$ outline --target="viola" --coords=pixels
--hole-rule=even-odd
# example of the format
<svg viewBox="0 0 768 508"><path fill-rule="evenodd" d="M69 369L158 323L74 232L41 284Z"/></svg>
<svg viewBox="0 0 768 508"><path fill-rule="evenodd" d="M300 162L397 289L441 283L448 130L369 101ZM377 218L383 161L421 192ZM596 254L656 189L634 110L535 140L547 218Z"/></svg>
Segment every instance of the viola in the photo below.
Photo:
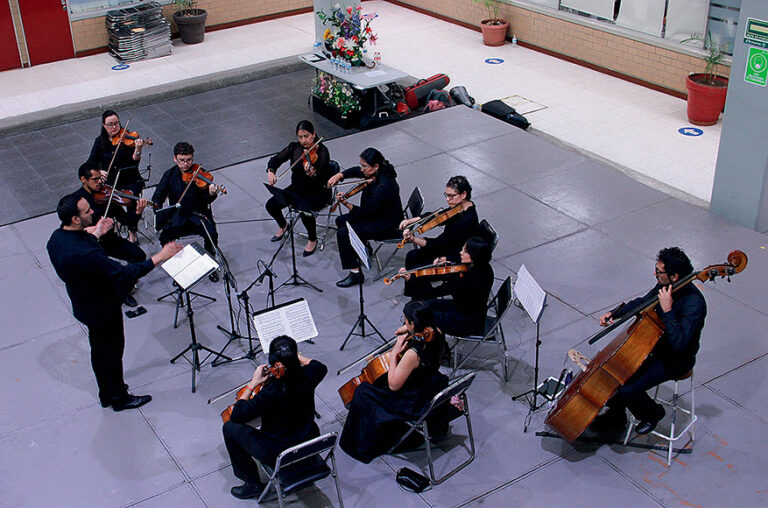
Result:
<svg viewBox="0 0 768 508"><path fill-rule="evenodd" d="M121 128L119 132L113 137L112 142L113 146L117 146L121 144L125 146L131 147L135 145L135 141L139 139L143 139L145 144L152 146L153 142L151 138L142 138L137 131L128 131L124 128Z"/></svg>
<svg viewBox="0 0 768 508"><path fill-rule="evenodd" d="M451 264L453 263L437 263L439 264L430 265L409 271L398 273L390 278L384 278L384 282L387 286L393 284L395 280L402 278L409 274L416 277L433 276L442 276L452 274L459 274L463 277L463 272L469 271L472 265L468 263Z"/></svg>
<svg viewBox="0 0 768 508"><path fill-rule="evenodd" d="M139 201L141 198L134 195L131 191L125 190L114 190L114 194L113 201L122 206L127 206L132 201ZM101 190L94 193L93 197L96 202L100 204L106 204L110 196L113 192L113 188L107 184L102 184ZM155 208L159 207L155 202L148 201L149 205Z"/></svg>
<svg viewBox="0 0 768 508"><path fill-rule="evenodd" d="M188 171L182 171L182 180L188 184L193 181L195 185L201 188L205 188L213 183L213 175L209 172L205 171L199 164L193 164ZM227 194L226 187L220 186L218 192L225 194Z"/></svg>
<svg viewBox="0 0 768 508"><path fill-rule="evenodd" d="M356 388L365 381L372 384L389 370L389 362L392 351L391 350L370 358L366 366L361 370L361 374L353 378L338 389L339 394L345 407L347 407L353 398ZM402 351L401 355L409 348L419 341L428 343L434 338L435 332L432 328L426 328L421 332L415 332L405 337L409 347Z"/></svg>
<svg viewBox="0 0 768 508"><path fill-rule="evenodd" d="M447 209L441 209L423 218L408 227L403 238L397 245L398 248L403 248L416 233L421 234L447 221L447 220L464 211L463 205L459 204Z"/></svg>
<svg viewBox="0 0 768 508"><path fill-rule="evenodd" d="M587 364L586 369L579 373L563 392L557 403L547 416L545 422L569 442L573 441L585 430L606 403L615 393L640 367L652 350L665 330L661 318L654 309L660 300L656 297L643 302L638 309L633 309L614 321L614 323L588 340L593 343L630 319L635 318L631 325L618 335ZM720 277L727 278L742 271L747 266L747 255L741 251L736 250L729 253L726 264L711 265L700 271L696 271L672 285L672 293L695 280L703 282Z"/></svg>
<svg viewBox="0 0 768 508"><path fill-rule="evenodd" d="M342 199L347 199L359 193L374 181L375 178L372 177L361 181L344 194L343 195ZM334 213L338 207L341 200L336 200L330 209L330 213Z"/></svg>
<svg viewBox="0 0 768 508"><path fill-rule="evenodd" d="M281 363L277 362L274 365L264 368L264 374L266 378L265 382L257 386L245 400L249 400L259 393L263 386L272 379L278 379L284 376L285 372L285 368ZM227 423L230 419L235 404L232 404L222 411L221 416L223 423ZM247 383L237 391L236 402L241 399L241 398L247 389ZM213 398L209 403L214 400Z"/></svg>

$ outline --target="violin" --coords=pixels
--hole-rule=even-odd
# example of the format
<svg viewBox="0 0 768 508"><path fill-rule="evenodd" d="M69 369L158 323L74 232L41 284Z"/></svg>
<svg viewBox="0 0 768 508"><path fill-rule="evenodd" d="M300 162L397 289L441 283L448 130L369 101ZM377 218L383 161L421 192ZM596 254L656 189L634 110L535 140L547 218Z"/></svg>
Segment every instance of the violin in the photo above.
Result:
<svg viewBox="0 0 768 508"><path fill-rule="evenodd" d="M131 191L125 190L122 191L118 190L114 190L114 194L113 201L119 205L126 206L132 201L139 201L141 198L134 195ZM94 193L93 196L94 200L99 204L106 204L113 192L113 188L107 184L102 184L101 190ZM155 208L159 207L155 202L148 201L149 205Z"/></svg>
<svg viewBox="0 0 768 508"><path fill-rule="evenodd" d="M353 378L338 389L339 394L345 407L348 407L354 395L356 388L365 381L372 384L383 375L388 373L390 356L392 351L391 350L370 358L366 366L361 370L361 374ZM401 355L409 348L419 341L427 343L434 339L435 333L434 329L428 327L421 332L415 332L407 336L405 340L408 342L408 347L401 352Z"/></svg>
<svg viewBox="0 0 768 508"><path fill-rule="evenodd" d="M398 273L390 278L384 278L384 282L387 286L393 284L396 279L403 278L409 274L416 277L431 276L440 276L459 273L462 277L464 272L470 271L471 264L467 263L451 264L453 263L439 263L408 271Z"/></svg>
<svg viewBox="0 0 768 508"><path fill-rule="evenodd" d="M280 362L276 362L274 365L264 368L264 374L266 378L265 382L257 386L245 400L249 400L259 393L263 386L269 381L273 379L279 379L285 375L285 367ZM235 404L232 404L222 411L221 416L223 423L227 423L230 419ZM236 402L241 399L241 398L247 389L247 383L237 390ZM209 400L210 403L222 397L220 396ZM234 390L231 390L222 395L226 395L232 392Z"/></svg>
<svg viewBox="0 0 768 508"><path fill-rule="evenodd" d="M359 193L360 192L373 182L375 178L372 177L355 183L357 184L343 195L342 199L347 199ZM341 200L337 199L331 207L330 209L330 213L334 213L338 207Z"/></svg>
<svg viewBox="0 0 768 508"><path fill-rule="evenodd" d="M112 142L113 146L117 146L121 144L125 146L131 147L135 145L135 141L139 139L143 139L145 144L152 146L153 142L151 138L143 138L135 131L127 131L125 128L121 128L115 136L113 137Z"/></svg>
<svg viewBox="0 0 768 508"><path fill-rule="evenodd" d="M663 321L654 309L660 300L657 296L642 302L619 317L608 327L594 335L588 342L592 344L628 320L635 318L632 323L589 361L585 369L576 376L563 392L556 404L547 416L545 422L568 442L572 442L589 426L601 409L614 394L641 366L665 331ZM731 276L742 271L747 266L747 255L741 251L736 250L729 253L725 264L712 265L692 273L673 284L671 288L672 293L695 280L703 282L723 276L729 280Z"/></svg>
<svg viewBox="0 0 768 508"><path fill-rule="evenodd" d="M423 218L411 225L404 235L403 239L398 243L397 248L403 248L416 233L420 234L429 230L443 223L456 215L465 211L461 204L457 204L449 209L441 209Z"/></svg>
<svg viewBox="0 0 768 508"><path fill-rule="evenodd" d="M194 183L200 188L205 188L213 183L213 175L209 172L205 171L199 164L193 164L188 171L182 171L182 180L188 184L194 180ZM218 192L225 194L227 194L226 187L220 186Z"/></svg>
<svg viewBox="0 0 768 508"><path fill-rule="evenodd" d="M278 181L296 165L300 161L304 161L304 168L306 173L309 174L313 165L317 162L318 157L317 152L317 148L319 144L324 138L320 137L314 144L304 151L304 153L298 158L285 170L278 176L275 183Z"/></svg>

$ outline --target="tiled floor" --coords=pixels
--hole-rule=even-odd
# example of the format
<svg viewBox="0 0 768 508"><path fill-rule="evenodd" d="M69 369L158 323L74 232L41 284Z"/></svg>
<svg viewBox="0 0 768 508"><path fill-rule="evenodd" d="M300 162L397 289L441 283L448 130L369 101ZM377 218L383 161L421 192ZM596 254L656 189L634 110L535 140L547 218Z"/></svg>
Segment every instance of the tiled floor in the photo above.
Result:
<svg viewBox="0 0 768 508"><path fill-rule="evenodd" d="M362 147L374 144L396 163L402 199L418 184L429 208L442 204L442 182L457 171L469 176L478 210L501 234L493 262L496 278L514 277L523 262L549 296L542 318L541 376L558 375L572 346L591 357L601 345L588 346L584 340L597 330L596 314L652 286L653 257L658 248L676 243L689 252L696 268L723 261L729 249L745 249L750 263L732 282L702 285L709 309L696 368L697 427L693 453L677 456L667 469L663 452L613 446L569 445L558 439L534 435L544 427L545 408L533 415L529 432L522 432L528 406L509 398L529 388L533 378L536 327L514 306L502 322L509 349L510 382L504 384L499 360L487 346L466 366L478 374L468 394L478 457L449 481L420 495L405 493L394 484L395 471L400 467L425 468L422 452L383 457L363 466L339 451L340 482L346 506L665 506L759 506L765 504L765 455L768 451L768 383L761 374L767 351L768 310L762 297L767 262L765 237L645 186L604 165L462 106L329 141L330 152L344 164L351 164ZM116 413L98 407L85 330L72 318L63 286L51 268L43 245L58 221L50 214L0 228L0 303L3 333L0 339L0 395L7 409L0 413L0 481L3 506L201 506L245 506L228 493L235 480L221 439L219 413L229 401L208 405L204 401L247 380L253 368L248 361L215 368L206 364L198 376L198 392L190 393L191 372L186 362L167 362L190 342L187 322L173 329L173 305L155 300L170 289L170 280L157 269L140 282L137 298L149 313L126 321L125 377L135 393L152 393L154 400L139 410ZM301 287L279 290L277 302L306 297L320 333L314 344L302 344L303 353L327 363L330 372L316 392L321 431L340 431L346 413L336 391L350 374L335 376L338 369L377 346L376 340L354 338L342 353L337 349L358 315L358 291L338 289L333 283L342 276L333 237L325 249L308 258L298 258L299 273L325 291L321 294ZM276 246L265 240L275 231L272 222L233 222L267 217L262 206L268 196L259 179L264 158L220 170L216 176L231 192L214 203L222 247L241 291L258 276L257 261L270 259ZM198 341L218 349L226 343L216 324L229 325L223 284L205 283L198 290L218 298L217 303L194 303ZM365 284L366 314L387 335L396 327L404 301L400 286L369 281ZM467 432L459 423L437 453L437 474L463 459ZM289 499L291 506L335 506L335 491L329 479ZM274 266L279 284L290 274L290 256L285 249ZM434 137L423 133L449 131L456 125L472 126L466 137ZM263 308L267 289L262 285L249 290L253 308ZM510 153L520 154L514 167L496 163ZM226 352L241 355L246 344L235 343Z"/></svg>

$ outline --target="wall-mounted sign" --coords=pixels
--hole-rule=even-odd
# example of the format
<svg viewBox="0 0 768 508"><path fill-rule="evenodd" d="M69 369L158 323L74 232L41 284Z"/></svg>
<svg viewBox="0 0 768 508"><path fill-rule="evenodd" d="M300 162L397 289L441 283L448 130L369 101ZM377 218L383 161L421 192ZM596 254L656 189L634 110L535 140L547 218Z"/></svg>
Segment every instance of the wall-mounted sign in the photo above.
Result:
<svg viewBox="0 0 768 508"><path fill-rule="evenodd" d="M745 27L744 43L755 46L768 47L768 21L752 18L748 18Z"/></svg>
<svg viewBox="0 0 768 508"><path fill-rule="evenodd" d="M749 47L744 79L746 82L755 84L764 87L768 84L768 51L764 49L756 47Z"/></svg>

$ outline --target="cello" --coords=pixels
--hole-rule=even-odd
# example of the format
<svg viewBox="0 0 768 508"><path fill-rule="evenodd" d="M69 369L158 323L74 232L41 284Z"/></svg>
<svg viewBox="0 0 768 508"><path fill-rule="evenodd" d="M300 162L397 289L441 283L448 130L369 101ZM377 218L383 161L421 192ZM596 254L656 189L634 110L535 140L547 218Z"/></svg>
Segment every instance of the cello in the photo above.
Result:
<svg viewBox="0 0 768 508"><path fill-rule="evenodd" d="M632 318L636 319L592 359L584 370L577 375L564 391L554 407L547 416L545 422L568 442L575 440L587 427L617 390L639 369L665 331L661 318L654 309L660 300L656 297L641 302L636 308L630 309L608 327L588 340L592 344ZM729 253L726 264L712 265L694 272L674 283L671 288L672 292L696 280L703 282L722 276L730 280L730 276L742 271L747 266L747 257L744 252L736 250Z"/></svg>

